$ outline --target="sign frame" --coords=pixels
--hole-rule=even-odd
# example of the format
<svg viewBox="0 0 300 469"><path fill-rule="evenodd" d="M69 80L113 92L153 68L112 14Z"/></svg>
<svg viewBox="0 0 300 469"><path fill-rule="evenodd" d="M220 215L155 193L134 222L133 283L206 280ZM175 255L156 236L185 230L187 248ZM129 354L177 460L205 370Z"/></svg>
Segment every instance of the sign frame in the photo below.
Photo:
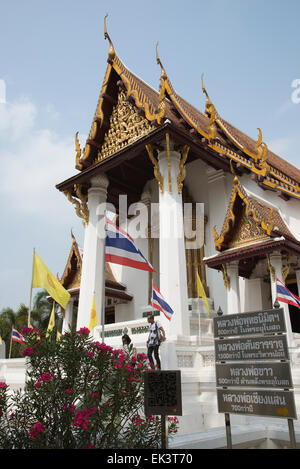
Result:
<svg viewBox="0 0 300 469"><path fill-rule="evenodd" d="M284 308L273 309L261 311L249 312L234 314L230 314L214 317L214 337L229 337L264 334L273 334L286 333L286 327L283 309Z"/></svg>

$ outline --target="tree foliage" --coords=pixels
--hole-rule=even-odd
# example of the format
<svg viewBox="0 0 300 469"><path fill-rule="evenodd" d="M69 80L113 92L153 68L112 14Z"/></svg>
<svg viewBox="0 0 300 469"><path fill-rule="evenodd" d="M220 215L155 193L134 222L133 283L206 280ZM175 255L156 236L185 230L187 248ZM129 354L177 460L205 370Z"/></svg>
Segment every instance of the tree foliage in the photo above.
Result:
<svg viewBox="0 0 300 469"><path fill-rule="evenodd" d="M19 307L16 311L9 307L3 309L0 313L0 335L6 346L6 357L9 358L10 346L11 345L11 358L21 357L24 347L22 344L14 342L11 344L11 337L12 327L20 331L26 326L28 325L28 315L29 309L25 304L21 303ZM33 300L33 307L30 315L31 319L30 322L33 327L43 330L47 329L52 307L52 304L47 300L48 293L44 289L37 292Z"/></svg>

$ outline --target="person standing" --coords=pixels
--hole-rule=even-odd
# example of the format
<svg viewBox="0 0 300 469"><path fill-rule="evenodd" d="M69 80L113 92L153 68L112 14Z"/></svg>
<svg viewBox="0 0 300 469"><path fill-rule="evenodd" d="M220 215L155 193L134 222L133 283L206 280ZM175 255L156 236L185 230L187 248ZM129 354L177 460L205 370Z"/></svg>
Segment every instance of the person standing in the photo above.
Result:
<svg viewBox="0 0 300 469"><path fill-rule="evenodd" d="M137 353L136 348L131 339L127 334L125 334L122 336L122 340L123 348L124 352L130 356L136 358Z"/></svg>
<svg viewBox="0 0 300 469"><path fill-rule="evenodd" d="M147 316L147 321L149 324L149 336L147 342L147 347L148 351L147 355L152 369L156 369L155 368L153 357L153 352L156 363L158 369L161 369L161 364L159 354L159 347L162 341L166 340L165 332L160 322L154 320L154 316L151 314Z"/></svg>

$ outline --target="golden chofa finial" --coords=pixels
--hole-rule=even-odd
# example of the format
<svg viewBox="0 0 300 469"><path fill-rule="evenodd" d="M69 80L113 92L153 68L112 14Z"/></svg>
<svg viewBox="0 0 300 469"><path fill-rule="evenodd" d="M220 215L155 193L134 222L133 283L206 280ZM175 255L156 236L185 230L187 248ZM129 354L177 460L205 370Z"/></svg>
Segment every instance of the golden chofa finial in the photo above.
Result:
<svg viewBox="0 0 300 469"><path fill-rule="evenodd" d="M75 142L76 158L76 162L75 167L80 170L83 168L81 162L80 164L80 160L82 153L80 146L80 144L78 138L78 132L76 132L75 137Z"/></svg>
<svg viewBox="0 0 300 469"><path fill-rule="evenodd" d="M158 52L158 48L159 42L157 42L156 45L156 58L157 64L159 64L161 68L161 77L162 79L166 79L167 77L165 70L159 57Z"/></svg>
<svg viewBox="0 0 300 469"><path fill-rule="evenodd" d="M106 14L104 18L104 35L105 39L108 39L110 45L109 49L109 53L108 54L109 60L113 60L116 55L114 47L109 35L107 31L106 24L106 19L108 16L108 14Z"/></svg>
<svg viewBox="0 0 300 469"><path fill-rule="evenodd" d="M209 96L204 85L203 77L203 73L202 72L201 79L203 93L206 95L207 100L206 101L206 107L205 112L210 114L216 111L213 104L209 97Z"/></svg>
<svg viewBox="0 0 300 469"><path fill-rule="evenodd" d="M167 76L158 54L158 41L156 44L156 58L157 64L159 64L161 68L160 88L159 91L159 100L158 104L159 118L158 122L160 123L160 119L165 117L166 113L166 109L164 101L166 96L166 84Z"/></svg>
<svg viewBox="0 0 300 469"><path fill-rule="evenodd" d="M205 114L208 118L209 116L209 140L214 139L215 139L216 135L216 129L215 122L218 116L214 105L210 99L208 94L205 88L203 80L203 74L202 72L201 79L203 93L206 95L206 99Z"/></svg>
<svg viewBox="0 0 300 469"><path fill-rule="evenodd" d="M209 99L208 93L207 92L205 88L203 78L204 74L202 72L201 77L201 81L203 93L206 95L207 99Z"/></svg>

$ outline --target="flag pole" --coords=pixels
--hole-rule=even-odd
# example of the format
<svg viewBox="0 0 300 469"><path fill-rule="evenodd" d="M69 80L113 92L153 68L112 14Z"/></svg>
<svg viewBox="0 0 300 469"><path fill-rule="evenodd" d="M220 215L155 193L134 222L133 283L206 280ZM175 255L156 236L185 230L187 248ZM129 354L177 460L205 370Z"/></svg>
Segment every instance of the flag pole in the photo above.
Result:
<svg viewBox="0 0 300 469"><path fill-rule="evenodd" d="M28 315L28 327L30 327L31 318L32 300L32 284L34 268L34 262L35 252L35 248L33 248L33 254L32 271L31 285L30 292L29 308Z"/></svg>
<svg viewBox="0 0 300 469"><path fill-rule="evenodd" d="M201 325L200 312L201 310L200 305L198 300L198 332L198 336L199 344L200 344L201 329ZM196 266L196 275L197 291L198 299L199 297L198 279L197 277L199 274L198 269Z"/></svg>
<svg viewBox="0 0 300 469"><path fill-rule="evenodd" d="M11 334L10 347L9 356L9 360L11 357L12 343L12 335L13 327L12 325Z"/></svg>
<svg viewBox="0 0 300 469"><path fill-rule="evenodd" d="M106 259L105 255L106 253L106 248L105 250L106 244L106 222L105 220L104 229L104 233L103 252L103 288L102 307L101 323L102 327L102 343L104 343L104 333L105 315L105 285Z"/></svg>

